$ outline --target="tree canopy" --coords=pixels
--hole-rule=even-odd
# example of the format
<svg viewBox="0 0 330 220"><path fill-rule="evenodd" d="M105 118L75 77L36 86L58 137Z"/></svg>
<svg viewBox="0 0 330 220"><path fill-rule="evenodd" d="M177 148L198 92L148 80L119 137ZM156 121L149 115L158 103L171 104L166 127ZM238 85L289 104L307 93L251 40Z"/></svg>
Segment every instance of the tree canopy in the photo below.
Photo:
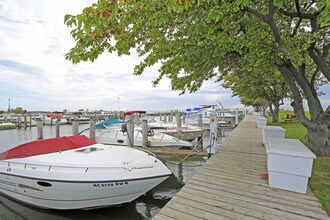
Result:
<svg viewBox="0 0 330 220"><path fill-rule="evenodd" d="M212 0L166 0L162 1L148 0L100 0L96 3L86 8L79 15L65 15L65 24L73 28L71 34L76 41L76 45L65 57L75 63L88 60L93 61L104 52L116 52L120 55L130 54L131 49L135 49L139 56L143 57L143 61L135 66L134 74L138 75L143 73L144 69L157 63L161 63L158 76L154 81L155 86L164 77L168 77L171 81L172 90L193 92L199 89L205 80L212 78L219 80L226 74L232 74L236 72L255 72L260 74L270 66L277 68L288 85L293 96L292 105L301 123L307 127L310 133L309 140L313 142L313 135L322 128L326 138L319 145L323 146L317 154L330 154L330 148L328 124L330 120L330 106L324 111L317 93L317 81L323 79L329 84L330 76L329 58L330 40L330 2L326 0L297 0L293 1L275 0L262 1L250 0L226 0L222 1ZM306 117L302 103L303 97L307 100L310 112L311 118Z"/></svg>

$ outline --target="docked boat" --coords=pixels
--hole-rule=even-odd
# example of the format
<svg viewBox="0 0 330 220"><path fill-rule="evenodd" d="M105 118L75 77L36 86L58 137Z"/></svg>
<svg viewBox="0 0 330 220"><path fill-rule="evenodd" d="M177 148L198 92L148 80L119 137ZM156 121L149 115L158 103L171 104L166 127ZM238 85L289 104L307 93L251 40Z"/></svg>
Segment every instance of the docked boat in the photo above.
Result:
<svg viewBox="0 0 330 220"><path fill-rule="evenodd" d="M187 108L185 112L185 122L190 125L197 125L201 124L203 126L209 127L210 125L210 114L212 113L217 114L217 111L214 109L207 106L203 106L205 107L201 107ZM218 118L218 125L221 127L227 127L231 126L231 121L223 119L223 114L221 118ZM201 123L199 123L199 115L201 115L201 119L202 119Z"/></svg>
<svg viewBox="0 0 330 220"><path fill-rule="evenodd" d="M141 113L141 111L131 111L124 114L125 117L123 121L116 119L109 119L96 125L96 130L95 139L97 143L110 144L127 146L127 132L123 128L126 122L133 119L133 114L137 113ZM162 132L166 130L155 130L149 129L148 136L148 140L147 147L176 147L193 148L193 143L177 138ZM139 147L143 147L142 128L137 125L140 123L136 123L134 130L134 146ZM80 133L88 135L87 134L88 129L87 129Z"/></svg>
<svg viewBox="0 0 330 220"><path fill-rule="evenodd" d="M193 143L186 141L180 139L161 132L152 131L148 133L148 144L147 142L148 147L178 147L191 148L193 147ZM95 139L97 143L120 145L127 146L127 133L120 128L116 128L115 129L113 125L112 128L106 129L100 129L96 130L96 135ZM142 128L136 127L134 130L134 146L139 147L143 147Z"/></svg>
<svg viewBox="0 0 330 220"><path fill-rule="evenodd" d="M65 118L63 114L65 113L61 112L56 112L58 111L54 112L50 113L52 114L48 114L44 116L44 124L47 125L55 125L56 121L59 121L59 124L65 124L67 123L67 119Z"/></svg>
<svg viewBox="0 0 330 220"><path fill-rule="evenodd" d="M156 132L164 133L177 138L187 141L191 141L197 138L202 136L204 134L205 130L197 126L190 125L185 123L180 126L182 127L177 127L177 123L175 122L166 122L158 120L156 118L148 116L144 116L140 119L145 120L143 119L147 120L149 128L155 131Z"/></svg>
<svg viewBox="0 0 330 220"><path fill-rule="evenodd" d="M77 120L79 124L88 124L90 122L90 118L86 116L81 112L75 112L71 115L73 115L73 118Z"/></svg>
<svg viewBox="0 0 330 220"><path fill-rule="evenodd" d="M153 154L132 148L117 146L98 144L85 136L70 136L34 141L21 145L0 154L0 192L5 195L22 202L38 207L50 209L87 209L118 205L130 202L134 200L153 188L166 179L173 173L158 159Z"/></svg>

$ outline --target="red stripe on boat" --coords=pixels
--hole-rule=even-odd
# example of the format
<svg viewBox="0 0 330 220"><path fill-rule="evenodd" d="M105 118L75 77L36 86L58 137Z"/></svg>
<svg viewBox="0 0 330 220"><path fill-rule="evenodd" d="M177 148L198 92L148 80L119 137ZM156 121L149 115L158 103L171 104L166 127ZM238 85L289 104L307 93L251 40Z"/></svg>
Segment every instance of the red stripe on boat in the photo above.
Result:
<svg viewBox="0 0 330 220"><path fill-rule="evenodd" d="M2 160L6 159L21 158L56 152L74 149L95 144L97 143L83 135L79 136L67 136L56 138L38 140L26 143L6 151L0 154L0 159Z"/></svg>

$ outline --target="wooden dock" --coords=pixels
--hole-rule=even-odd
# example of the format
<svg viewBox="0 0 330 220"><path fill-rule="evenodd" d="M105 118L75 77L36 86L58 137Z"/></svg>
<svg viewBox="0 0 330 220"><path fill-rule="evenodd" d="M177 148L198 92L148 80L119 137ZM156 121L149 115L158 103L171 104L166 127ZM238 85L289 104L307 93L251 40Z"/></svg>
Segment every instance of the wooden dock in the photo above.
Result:
<svg viewBox="0 0 330 220"><path fill-rule="evenodd" d="M217 153L210 158L207 162L167 204L161 210L154 218L155 220L172 219L218 219L272 219L276 220L281 219L330 219L317 199L308 187L307 195L272 188L268 187L266 154L265 149L261 144L262 140L261 130L256 127L256 123L249 114L231 134L226 140Z"/></svg>

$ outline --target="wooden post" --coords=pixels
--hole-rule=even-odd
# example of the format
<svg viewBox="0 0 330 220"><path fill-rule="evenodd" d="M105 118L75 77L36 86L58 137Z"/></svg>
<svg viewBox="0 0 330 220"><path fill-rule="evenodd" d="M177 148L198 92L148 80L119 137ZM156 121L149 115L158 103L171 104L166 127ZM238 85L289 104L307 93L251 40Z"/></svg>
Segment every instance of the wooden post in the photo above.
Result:
<svg viewBox="0 0 330 220"><path fill-rule="evenodd" d="M79 131L79 121L75 118L73 118L72 121L72 132L74 136L78 135Z"/></svg>
<svg viewBox="0 0 330 220"><path fill-rule="evenodd" d="M235 127L239 126L238 125L238 111L236 108L235 113Z"/></svg>
<svg viewBox="0 0 330 220"><path fill-rule="evenodd" d="M27 122L28 124L27 119L27 115L24 115L24 129L28 128L27 127Z"/></svg>
<svg viewBox="0 0 330 220"><path fill-rule="evenodd" d="M59 120L58 118L55 122L55 137L60 137L60 131L59 124Z"/></svg>
<svg viewBox="0 0 330 220"><path fill-rule="evenodd" d="M203 114L199 113L198 116L198 126L202 127L203 123Z"/></svg>
<svg viewBox="0 0 330 220"><path fill-rule="evenodd" d="M173 112L170 112L169 118L169 122L173 122Z"/></svg>
<svg viewBox="0 0 330 220"><path fill-rule="evenodd" d="M184 138L183 137L182 132L182 125L181 118L179 113L177 113L176 116L176 122L177 126L176 131L176 136L174 136L180 139Z"/></svg>
<svg viewBox="0 0 330 220"><path fill-rule="evenodd" d="M162 121L162 114L159 115L159 120Z"/></svg>
<svg viewBox="0 0 330 220"><path fill-rule="evenodd" d="M182 121L183 124L185 124L186 116L187 115L183 114Z"/></svg>
<svg viewBox="0 0 330 220"><path fill-rule="evenodd" d="M51 116L51 120L50 124L52 127L53 123L53 119L51 115L50 118Z"/></svg>
<svg viewBox="0 0 330 220"><path fill-rule="evenodd" d="M181 128L182 127L182 123L181 118L179 113L178 112L176 116L177 128Z"/></svg>
<svg viewBox="0 0 330 220"><path fill-rule="evenodd" d="M19 116L21 115L17 116L17 127L20 128L21 128L22 124L21 120L21 116Z"/></svg>
<svg viewBox="0 0 330 220"><path fill-rule="evenodd" d="M127 147L134 147L134 123L131 119L129 122L128 120L126 124L127 126L127 135L126 137Z"/></svg>
<svg viewBox="0 0 330 220"><path fill-rule="evenodd" d="M37 139L43 139L43 121L40 119L38 119L37 122Z"/></svg>
<svg viewBox="0 0 330 220"><path fill-rule="evenodd" d="M164 117L164 121L166 124L167 120L167 116L165 112Z"/></svg>
<svg viewBox="0 0 330 220"><path fill-rule="evenodd" d="M142 119L142 147L148 147L148 122L145 118L143 121Z"/></svg>
<svg viewBox="0 0 330 220"><path fill-rule="evenodd" d="M29 117L30 123L30 130L32 127L32 123L33 119L31 114Z"/></svg>
<svg viewBox="0 0 330 220"><path fill-rule="evenodd" d="M91 139L95 141L96 129L96 123L94 118L92 117L91 116L89 124L90 138Z"/></svg>

